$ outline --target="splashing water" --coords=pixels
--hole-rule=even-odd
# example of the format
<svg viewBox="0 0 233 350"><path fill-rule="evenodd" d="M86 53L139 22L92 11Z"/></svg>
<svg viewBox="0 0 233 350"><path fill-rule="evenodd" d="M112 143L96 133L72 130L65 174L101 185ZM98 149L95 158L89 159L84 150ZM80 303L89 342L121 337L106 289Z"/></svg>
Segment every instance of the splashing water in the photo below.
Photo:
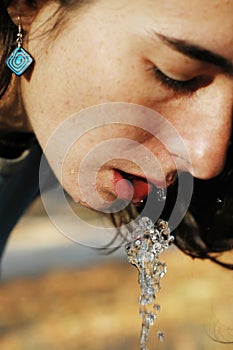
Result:
<svg viewBox="0 0 233 350"><path fill-rule="evenodd" d="M166 200L166 190L163 188L157 188L157 199L160 203L161 202Z"/></svg>
<svg viewBox="0 0 233 350"><path fill-rule="evenodd" d="M163 251L169 247L174 240L174 236L170 235L170 230L166 221L159 219L155 225L150 218L146 217L140 218L136 227L132 233L129 241L125 247L129 263L137 267L139 274L138 280L140 285L141 293L139 299L140 308L139 309L139 313L142 320L140 346L140 350L148 350L147 343L149 339L149 331L151 326L153 326L160 310L160 305L156 304L156 294L161 289L160 280L166 274L167 270L166 263L159 261L159 256ZM157 333L158 340L162 342L164 339L164 334L162 330Z"/></svg>

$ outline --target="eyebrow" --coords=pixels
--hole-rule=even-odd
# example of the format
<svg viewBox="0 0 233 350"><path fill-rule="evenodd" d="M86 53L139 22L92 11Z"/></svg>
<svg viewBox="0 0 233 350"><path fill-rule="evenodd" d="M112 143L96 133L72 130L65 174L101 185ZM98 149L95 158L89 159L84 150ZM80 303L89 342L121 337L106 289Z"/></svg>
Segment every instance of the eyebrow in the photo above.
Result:
<svg viewBox="0 0 233 350"><path fill-rule="evenodd" d="M159 33L154 32L155 35L163 42L168 46L189 57L200 61L206 62L215 66L219 67L228 73L228 74L233 75L233 63L229 60L218 54L208 50L200 46L192 44L187 41L182 40L170 37L168 37Z"/></svg>

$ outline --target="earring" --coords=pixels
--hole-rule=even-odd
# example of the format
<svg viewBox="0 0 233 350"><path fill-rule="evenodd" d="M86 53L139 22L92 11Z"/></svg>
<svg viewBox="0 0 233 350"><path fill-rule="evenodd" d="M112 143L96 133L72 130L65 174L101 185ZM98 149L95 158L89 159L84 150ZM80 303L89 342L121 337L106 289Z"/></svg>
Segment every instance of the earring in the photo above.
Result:
<svg viewBox="0 0 233 350"><path fill-rule="evenodd" d="M20 17L18 17L18 29L17 38L16 40L17 46L7 59L6 64L12 72L18 76L21 76L29 67L33 62L34 61L30 54L22 47L23 41L23 37L21 24Z"/></svg>

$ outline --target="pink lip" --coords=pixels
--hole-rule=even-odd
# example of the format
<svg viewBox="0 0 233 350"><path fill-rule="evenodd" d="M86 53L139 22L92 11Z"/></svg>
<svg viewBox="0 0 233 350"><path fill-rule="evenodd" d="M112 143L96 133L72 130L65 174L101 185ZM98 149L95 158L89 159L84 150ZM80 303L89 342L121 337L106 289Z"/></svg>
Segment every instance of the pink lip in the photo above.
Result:
<svg viewBox="0 0 233 350"><path fill-rule="evenodd" d="M120 199L132 200L133 204L141 201L145 199L148 195L152 188L152 185L147 182L143 179L137 178L130 180L125 179L119 171L115 170L114 173L114 181L115 189L117 194Z"/></svg>

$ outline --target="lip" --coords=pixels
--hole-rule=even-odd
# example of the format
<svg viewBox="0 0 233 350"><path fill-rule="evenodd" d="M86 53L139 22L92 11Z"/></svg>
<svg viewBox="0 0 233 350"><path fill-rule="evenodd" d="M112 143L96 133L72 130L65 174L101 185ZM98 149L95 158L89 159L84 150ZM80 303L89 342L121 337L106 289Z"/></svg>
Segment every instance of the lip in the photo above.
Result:
<svg viewBox="0 0 233 350"><path fill-rule="evenodd" d="M148 196L152 189L152 184L142 177L133 174L129 174L122 171L116 170L114 170L114 182L115 190L118 196L118 198L127 200L131 200L134 204L140 203Z"/></svg>

